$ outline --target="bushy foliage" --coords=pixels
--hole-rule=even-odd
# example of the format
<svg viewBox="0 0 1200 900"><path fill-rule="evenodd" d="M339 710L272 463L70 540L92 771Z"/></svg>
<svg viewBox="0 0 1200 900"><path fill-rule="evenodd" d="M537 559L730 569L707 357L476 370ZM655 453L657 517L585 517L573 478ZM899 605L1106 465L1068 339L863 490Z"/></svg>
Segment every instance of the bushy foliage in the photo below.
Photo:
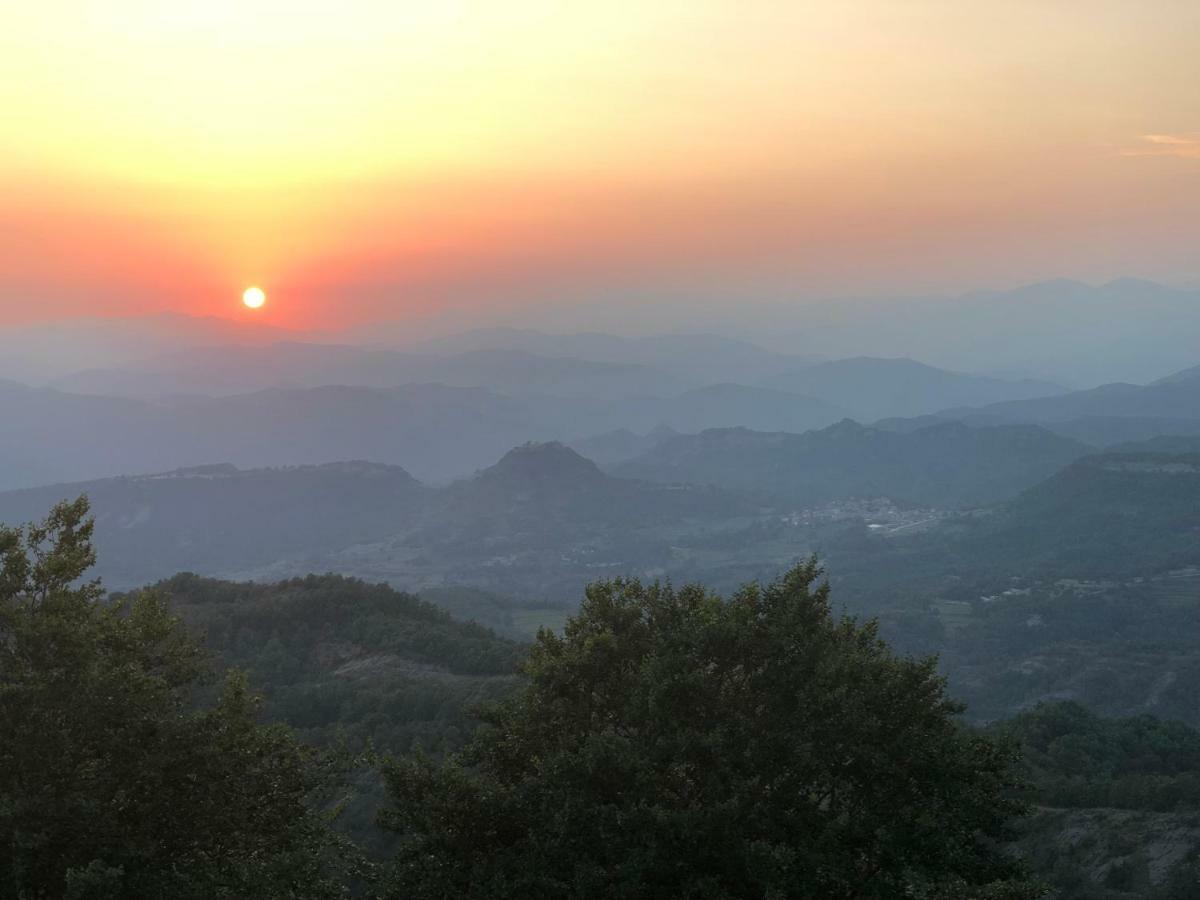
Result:
<svg viewBox="0 0 1200 900"><path fill-rule="evenodd" d="M179 898L318 898L343 894L333 871L349 859L313 805L332 781L333 763L297 742L286 728L257 725L257 703L239 674L228 677L214 704L196 710L191 697L206 673L204 652L153 591L108 604L98 583L79 581L94 561L87 501L57 505L44 523L22 529L0 527L0 898L170 897Z"/></svg>
<svg viewBox="0 0 1200 900"><path fill-rule="evenodd" d="M396 898L554 898L617 897L775 898L1036 897L995 844L1020 806L1011 799L1013 755L1007 747L961 728L933 661L895 658L878 638L874 625L834 618L816 563L808 563L766 586L750 583L726 601L696 585L679 589L624 580L594 584L562 637L542 631L525 666L528 682L515 697L488 710L483 728L462 754L439 765L421 758L392 761L384 768L392 800L380 821L402 837L388 891Z"/></svg>
<svg viewBox="0 0 1200 900"><path fill-rule="evenodd" d="M1044 704L995 728L1019 742L1023 752L1023 767L1039 803L1057 807L1106 807L1170 812L1200 810L1200 732L1178 722L1164 721L1147 715L1124 719L1109 719L1098 716L1076 703Z"/></svg>

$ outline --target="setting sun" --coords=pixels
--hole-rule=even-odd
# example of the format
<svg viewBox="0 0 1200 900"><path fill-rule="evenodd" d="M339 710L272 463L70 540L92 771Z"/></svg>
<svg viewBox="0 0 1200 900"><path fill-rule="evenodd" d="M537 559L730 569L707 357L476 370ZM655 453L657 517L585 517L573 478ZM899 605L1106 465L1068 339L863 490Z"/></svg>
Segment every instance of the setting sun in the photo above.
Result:
<svg viewBox="0 0 1200 900"><path fill-rule="evenodd" d="M259 309L264 305L266 298L264 291L256 286L248 287L243 293L242 298L243 305L250 309Z"/></svg>

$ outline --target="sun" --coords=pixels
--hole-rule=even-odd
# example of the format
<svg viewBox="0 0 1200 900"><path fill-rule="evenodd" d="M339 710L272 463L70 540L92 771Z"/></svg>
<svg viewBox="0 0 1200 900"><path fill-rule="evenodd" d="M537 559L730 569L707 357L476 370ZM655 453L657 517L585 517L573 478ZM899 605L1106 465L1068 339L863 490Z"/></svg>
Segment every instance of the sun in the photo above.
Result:
<svg viewBox="0 0 1200 900"><path fill-rule="evenodd" d="M263 290L256 286L250 286L243 292L242 299L244 306L250 309L259 309L265 304L266 296Z"/></svg>

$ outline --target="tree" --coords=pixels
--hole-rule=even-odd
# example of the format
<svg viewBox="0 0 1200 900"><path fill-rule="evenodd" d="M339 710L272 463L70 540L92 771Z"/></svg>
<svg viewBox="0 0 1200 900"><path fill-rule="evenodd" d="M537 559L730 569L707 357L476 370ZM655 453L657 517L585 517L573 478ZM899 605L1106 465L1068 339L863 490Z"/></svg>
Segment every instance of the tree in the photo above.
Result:
<svg viewBox="0 0 1200 900"><path fill-rule="evenodd" d="M912 898L1031 897L1039 892L1025 884L996 843L1020 805L1011 798L1013 753L1008 747L962 728L933 661L896 658L878 638L874 624L833 617L819 567L810 560L769 585L749 584L726 601L695 585L681 588L623 580L593 584L562 637L542 630L526 661L527 685L514 698L485 710L485 726L462 753L440 764L424 759L390 760L384 767L390 798L380 823L401 837L389 879L389 896L411 898Z"/></svg>
<svg viewBox="0 0 1200 900"><path fill-rule="evenodd" d="M0 898L120 898L328 897L342 894L332 871L342 860L340 844L310 804L332 782L333 762L298 744L286 727L257 725L257 703L240 674L229 675L212 705L198 710L195 699L207 672L203 650L155 594L143 593L108 604L98 582L80 582L95 559L87 500L58 505L44 523L24 528L0 527Z"/></svg>

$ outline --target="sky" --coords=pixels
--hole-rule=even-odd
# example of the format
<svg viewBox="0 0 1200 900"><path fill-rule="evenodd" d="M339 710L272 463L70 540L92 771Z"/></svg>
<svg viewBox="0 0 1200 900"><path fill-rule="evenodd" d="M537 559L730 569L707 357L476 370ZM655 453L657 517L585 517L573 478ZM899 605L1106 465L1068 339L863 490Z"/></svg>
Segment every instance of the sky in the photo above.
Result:
<svg viewBox="0 0 1200 900"><path fill-rule="evenodd" d="M41 0L4 6L0 19L0 324L171 311L249 319L296 329L331 329L452 314L467 322L513 311L610 303L636 317L661 302L737 309L751 302L810 305L856 296L952 293L1059 277L1098 281L1127 275L1181 283L1200 279L1200 4L1192 0L857 0L586 2L366 2L362 0ZM255 313L241 308L241 292L252 283L265 289L269 302Z"/></svg>

